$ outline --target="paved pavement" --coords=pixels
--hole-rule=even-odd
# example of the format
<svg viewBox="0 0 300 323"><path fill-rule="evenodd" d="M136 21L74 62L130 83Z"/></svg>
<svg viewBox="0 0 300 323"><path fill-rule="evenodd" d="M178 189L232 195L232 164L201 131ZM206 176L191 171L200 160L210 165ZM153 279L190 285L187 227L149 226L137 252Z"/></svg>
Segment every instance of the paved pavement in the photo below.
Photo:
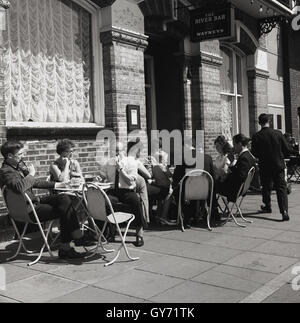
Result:
<svg viewBox="0 0 300 323"><path fill-rule="evenodd" d="M108 268L104 267L104 260L98 257L83 262L79 261L68 263L57 259L51 260L47 255L37 264L30 268L25 265L31 257L23 255L13 262L0 264L0 274L6 274L6 290L0 285L0 302L19 302L124 303L169 303L240 302L245 303L256 302L300 302L300 184L294 184L292 193L289 198L291 222L281 222L275 195L273 195L273 214L261 215L256 213L260 203L260 195L248 195L242 208L245 216L255 222L242 229L231 222L222 227L213 228L213 232L208 232L205 228L195 227L183 233L173 227L162 227L154 228L145 233L145 247L135 248L129 241L134 241L134 237L128 237L128 246L132 255L141 257L139 261L128 262L123 254L118 262ZM0 256L2 261L14 251L17 243L0 243Z"/></svg>

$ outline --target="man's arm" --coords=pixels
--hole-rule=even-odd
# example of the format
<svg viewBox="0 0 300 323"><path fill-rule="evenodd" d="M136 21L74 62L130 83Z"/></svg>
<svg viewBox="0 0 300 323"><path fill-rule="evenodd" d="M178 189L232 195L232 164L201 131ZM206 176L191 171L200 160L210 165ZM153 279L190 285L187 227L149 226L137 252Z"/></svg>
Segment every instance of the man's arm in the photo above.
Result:
<svg viewBox="0 0 300 323"><path fill-rule="evenodd" d="M241 183L244 181L245 181L248 175L248 173L250 169L248 160L245 158L240 158L235 166L231 168L232 174L230 174L240 181Z"/></svg>
<svg viewBox="0 0 300 323"><path fill-rule="evenodd" d="M29 175L23 178L21 176L17 171L11 168L7 168L5 169L1 169L0 172L1 184L2 188L5 185L9 188L17 192L23 193L33 187L35 182L35 178L33 176Z"/></svg>

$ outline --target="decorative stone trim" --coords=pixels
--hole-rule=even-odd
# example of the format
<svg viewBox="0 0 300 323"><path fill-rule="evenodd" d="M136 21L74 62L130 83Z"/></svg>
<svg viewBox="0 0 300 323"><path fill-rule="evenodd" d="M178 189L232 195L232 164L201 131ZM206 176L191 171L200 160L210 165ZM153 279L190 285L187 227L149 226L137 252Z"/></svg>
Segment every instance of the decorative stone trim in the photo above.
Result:
<svg viewBox="0 0 300 323"><path fill-rule="evenodd" d="M223 58L220 56L213 55L209 53L203 52L201 50L200 55L200 60L202 64L206 64L211 65L218 67L220 67L223 63Z"/></svg>
<svg viewBox="0 0 300 323"><path fill-rule="evenodd" d="M200 52L200 54L199 55L195 55L188 53L181 54L177 54L178 59L186 66L199 66L204 63L205 64L213 65L219 67L221 66L223 62L223 58L220 56L213 55L209 53L204 52Z"/></svg>
<svg viewBox="0 0 300 323"><path fill-rule="evenodd" d="M136 47L136 49L146 49L148 45L148 36L131 32L129 31L120 29L113 27L111 31L102 32L100 35L100 39L103 44L111 44L114 42L121 43L129 45Z"/></svg>
<svg viewBox="0 0 300 323"><path fill-rule="evenodd" d="M5 9L9 9L10 7L10 2L6 0L0 0L0 7L4 8Z"/></svg>
<svg viewBox="0 0 300 323"><path fill-rule="evenodd" d="M100 7L103 8L109 6L110 6L117 0L93 0L91 1Z"/></svg>
<svg viewBox="0 0 300 323"><path fill-rule="evenodd" d="M247 71L248 77L253 79L256 78L263 78L268 79L270 77L270 73L267 71L256 68L255 69L249 70Z"/></svg>

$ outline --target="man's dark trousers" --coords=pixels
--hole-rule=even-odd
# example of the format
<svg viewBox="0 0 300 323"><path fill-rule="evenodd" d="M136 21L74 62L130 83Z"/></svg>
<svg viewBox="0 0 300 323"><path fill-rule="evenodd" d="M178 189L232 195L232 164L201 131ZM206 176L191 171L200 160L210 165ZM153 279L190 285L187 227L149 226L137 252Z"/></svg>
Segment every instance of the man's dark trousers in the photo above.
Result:
<svg viewBox="0 0 300 323"><path fill-rule="evenodd" d="M277 172L272 171L264 169L260 171L262 190L263 203L270 208L271 204L271 194L273 183L277 194L277 199L279 208L281 214L288 210L287 184L285 178L285 172L284 170Z"/></svg>

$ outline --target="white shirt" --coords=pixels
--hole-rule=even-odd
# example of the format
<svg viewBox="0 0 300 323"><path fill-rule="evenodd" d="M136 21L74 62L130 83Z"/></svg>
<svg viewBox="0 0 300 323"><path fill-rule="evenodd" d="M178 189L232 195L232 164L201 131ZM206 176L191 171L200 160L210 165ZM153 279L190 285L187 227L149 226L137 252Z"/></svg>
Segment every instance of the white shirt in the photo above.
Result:
<svg viewBox="0 0 300 323"><path fill-rule="evenodd" d="M120 161L122 171L119 172L119 189L131 189L131 190L135 189L136 185L136 181L138 174L138 166L137 162L134 157L122 157ZM103 178L108 182L115 184L116 168L116 158L111 158L102 165L100 167L100 173ZM130 179L130 183L129 185L126 179L124 179L123 172L125 172Z"/></svg>

